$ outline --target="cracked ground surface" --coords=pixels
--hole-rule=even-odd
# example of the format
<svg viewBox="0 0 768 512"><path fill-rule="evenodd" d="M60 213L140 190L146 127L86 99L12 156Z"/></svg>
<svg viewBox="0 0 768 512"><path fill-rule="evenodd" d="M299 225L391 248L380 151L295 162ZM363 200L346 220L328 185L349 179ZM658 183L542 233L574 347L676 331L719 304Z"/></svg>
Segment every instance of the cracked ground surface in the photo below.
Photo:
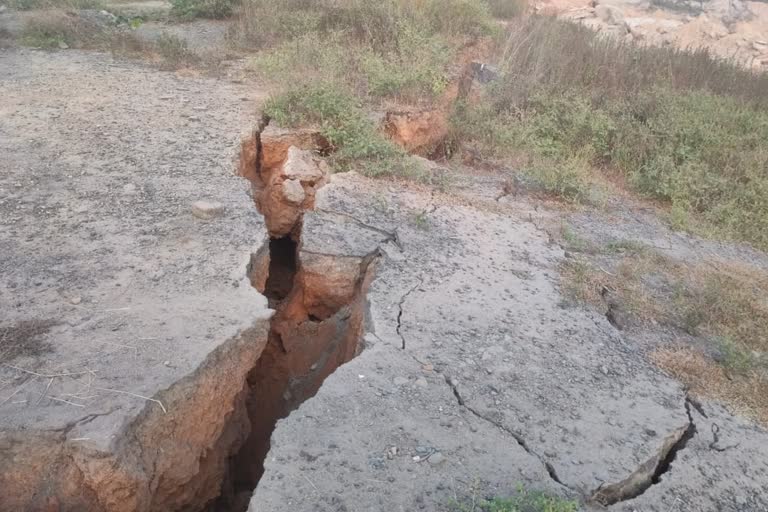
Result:
<svg viewBox="0 0 768 512"><path fill-rule="evenodd" d="M639 495L608 507L623 512L768 511L768 433L711 402L687 402L686 389L646 361L643 345L615 329L602 314L563 302L557 269L564 253L535 222L549 213L520 197L498 197L498 188L472 176L472 186L452 195L340 173L318 193L316 210L305 215L301 250L322 255L381 255L369 293L369 320L362 353L328 378L318 394L277 425L261 482L251 501L250 511L448 510L452 500L512 493L518 485L577 499L589 510L591 497L607 489L627 490L633 474L648 483ZM0 369L0 476L29 462L28 440L39 435L41 453L61 451L83 466L87 483L112 475L86 457L123 449L122 430L136 419L169 418L178 425L193 419L190 429L144 436L139 460L121 457L152 476L151 492L195 483L197 459L177 446L213 429L214 419L231 413L226 406L205 411L180 399L200 388L219 406L222 389L189 384L185 377L209 371L213 384L248 367L218 348L264 314L265 299L248 286L235 286L264 235L263 223L246 194L246 183L231 175L240 131L251 129L254 92L239 84L169 74L91 54L70 51L58 54L14 50L0 54L0 212L0 296L4 320L58 319L43 339L43 356L16 359ZM120 489L108 497L128 510L174 510L182 498L171 493L159 504L134 489L146 501L128 502ZM190 204L199 199L219 201L227 208L224 216L205 223L191 216ZM150 451L175 453L175 460L152 459Z"/></svg>
<svg viewBox="0 0 768 512"><path fill-rule="evenodd" d="M446 510L451 500L479 492L482 496L510 494L519 483L581 500L585 508L593 507L610 488L624 499L609 508L625 511L721 511L765 510L768 505L768 433L708 402L688 407L685 388L646 361L640 346L627 339L599 313L566 305L560 293L557 266L564 253L532 220L542 214L521 199L508 208L410 188L374 182L352 174L338 175L317 196L318 209L354 214L362 231L368 225L398 236L399 244L382 244L383 259L369 293L371 319L364 352L329 378L318 394L277 426L263 479L252 500L250 510ZM349 234L331 234L327 224L322 235L305 226L304 242L315 239L331 245ZM718 424L719 442L731 448L723 451L710 448L713 424ZM492 195L470 190L466 195L494 201ZM426 221L415 218L428 210Z"/></svg>
<svg viewBox="0 0 768 512"><path fill-rule="evenodd" d="M7 358L0 349L0 510L38 510L56 503L16 502L14 496L32 496L41 480L55 499L64 502L70 491L89 502L78 510L94 510L91 489L111 487L99 500L108 510L145 510L156 491L202 476L193 447L220 437L221 422L232 410L226 399L226 380L211 381L209 371L218 364L234 375L245 370L246 355L231 356L260 322L266 340L266 300L248 285L245 273L248 256L261 244L265 233L261 217L255 212L244 181L233 176L232 158L257 96L244 87L221 81L179 76L97 54L80 52L53 53L11 50L0 52L0 307L4 327L26 321L53 321L39 342L44 349ZM192 215L192 203L201 200L220 202L225 213L207 222ZM187 414L193 414L204 427L180 432ZM207 394L215 395L214 410L201 407ZM152 505L163 510L173 509L175 502ZM161 462L163 455L176 452L178 458ZM207 373L209 386L198 379ZM249 357L257 357L257 343Z"/></svg>

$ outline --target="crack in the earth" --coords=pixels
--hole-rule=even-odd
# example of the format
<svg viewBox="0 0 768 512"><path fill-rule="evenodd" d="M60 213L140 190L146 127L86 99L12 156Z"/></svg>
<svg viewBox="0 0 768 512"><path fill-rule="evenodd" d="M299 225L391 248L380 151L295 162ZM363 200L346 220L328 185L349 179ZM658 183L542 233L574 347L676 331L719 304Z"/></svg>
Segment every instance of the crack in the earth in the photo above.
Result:
<svg viewBox="0 0 768 512"><path fill-rule="evenodd" d="M340 212L333 210L329 210L321 208L315 208L315 211L335 215L342 216L351 219L359 225L363 227L384 235L387 237L379 244L384 244L391 241L396 245L401 252L404 250L396 228L391 232L385 229L365 223L353 215L344 212Z"/></svg>
<svg viewBox="0 0 768 512"><path fill-rule="evenodd" d="M423 278L419 278L419 281L402 296L398 304L398 310L396 331L402 342L401 348L404 350L406 349L406 341L404 336L401 331L402 324L403 306L409 295L415 291L419 287L423 284Z"/></svg>
<svg viewBox="0 0 768 512"><path fill-rule="evenodd" d="M688 420L687 425L675 431L666 438L657 454L653 456L641 465L625 479L616 483L598 487L592 494L590 500L601 505L606 506L633 499L643 494L652 486L661 482L662 476L670 471L671 467L679 452L686 448L687 444L696 434L697 430L691 409L692 407L698 411L699 406L692 401L690 397L686 395L684 404Z"/></svg>
<svg viewBox="0 0 768 512"><path fill-rule="evenodd" d="M499 422L492 419L484 415L466 403L460 392L456 383L453 379L443 374L441 374L451 389L453 394L456 398L459 405L465 408L478 418L495 426L509 435L529 454L536 458L543 465L551 479L558 484L575 492L575 490L561 480L558 476L552 464L530 447L522 436Z"/></svg>

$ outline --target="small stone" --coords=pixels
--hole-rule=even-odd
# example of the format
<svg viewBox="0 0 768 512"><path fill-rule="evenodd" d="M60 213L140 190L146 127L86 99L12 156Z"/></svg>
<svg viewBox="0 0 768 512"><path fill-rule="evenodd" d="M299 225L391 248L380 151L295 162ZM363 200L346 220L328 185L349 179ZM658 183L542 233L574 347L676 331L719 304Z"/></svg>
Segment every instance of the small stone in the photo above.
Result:
<svg viewBox="0 0 768 512"><path fill-rule="evenodd" d="M422 377L421 377L417 379L415 383L419 386L425 388L428 386L428 383L426 379Z"/></svg>
<svg viewBox="0 0 768 512"><path fill-rule="evenodd" d="M192 214L196 217L205 220L209 220L221 215L224 211L224 207L221 203L204 201L198 201L192 204Z"/></svg>
<svg viewBox="0 0 768 512"><path fill-rule="evenodd" d="M71 298L70 297L69 301L71 304L76 305L80 304L82 300L80 296L75 296Z"/></svg>
<svg viewBox="0 0 768 512"><path fill-rule="evenodd" d="M423 365L422 366L422 370L426 372L432 372L434 369L433 365L428 363Z"/></svg>
<svg viewBox="0 0 768 512"><path fill-rule="evenodd" d="M393 381L395 385L400 386L407 384L409 382L407 378L401 377L395 377Z"/></svg>
<svg viewBox="0 0 768 512"><path fill-rule="evenodd" d="M163 362L164 366L168 367L172 366L171 365L170 361L165 361Z"/></svg>
<svg viewBox="0 0 768 512"><path fill-rule="evenodd" d="M188 116L188 119L191 121L195 122L200 121L200 117L196 116Z"/></svg>
<svg viewBox="0 0 768 512"><path fill-rule="evenodd" d="M68 49L69 47L69 45L63 41L59 41L58 44L58 48L61 49Z"/></svg>
<svg viewBox="0 0 768 512"><path fill-rule="evenodd" d="M441 452L435 452L429 457L428 461L430 464L435 466L441 464L445 459Z"/></svg>
<svg viewBox="0 0 768 512"><path fill-rule="evenodd" d="M287 202L296 205L300 205L305 200L305 191L301 184L298 180L288 179L282 182L282 196Z"/></svg>
<svg viewBox="0 0 768 512"><path fill-rule="evenodd" d="M414 462L419 462L421 461L421 457L417 455L415 456L413 456L412 459Z"/></svg>

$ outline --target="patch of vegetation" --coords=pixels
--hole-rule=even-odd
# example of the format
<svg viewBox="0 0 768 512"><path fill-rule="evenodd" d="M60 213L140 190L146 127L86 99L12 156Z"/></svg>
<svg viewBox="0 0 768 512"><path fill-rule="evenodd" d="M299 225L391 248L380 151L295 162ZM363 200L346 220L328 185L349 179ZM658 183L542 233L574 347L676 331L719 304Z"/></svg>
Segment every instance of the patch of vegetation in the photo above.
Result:
<svg viewBox="0 0 768 512"><path fill-rule="evenodd" d="M20 41L23 45L38 48L52 49L74 47L84 47L94 45L105 38L106 28L93 21L84 19L76 15L57 10L36 13L27 20L23 28Z"/></svg>
<svg viewBox="0 0 768 512"><path fill-rule="evenodd" d="M577 259L567 261L564 268L566 289L573 298L597 305L603 303L599 292L606 287L619 297L622 303L641 320L651 320L676 327L694 335L701 335L716 341L734 367L740 367L750 358L741 356L738 352L748 353L752 351L768 352L768 284L768 274L756 268L748 268L720 262L716 265L702 264L688 265L665 256L641 244L621 242L622 251L617 252L617 244L610 244L603 250L603 254L621 255L620 259L607 268L598 268L596 261Z"/></svg>
<svg viewBox="0 0 768 512"><path fill-rule="evenodd" d="M527 11L528 4L526 0L486 0L494 17L505 19L509 19L523 14Z"/></svg>
<svg viewBox="0 0 768 512"><path fill-rule="evenodd" d="M616 245L610 244L602 253L567 259L562 268L564 294L570 298L591 304L605 312L607 308L605 290L609 293L611 301L639 322L650 322L680 329L707 341L714 356L710 358L689 348L671 349L664 354L662 367L670 371L687 383L693 383L707 395L727 399L742 409L748 403L753 416L757 414L768 420L768 398L764 395L768 388L768 322L768 273L759 269L724 263L690 265L670 259L643 245L623 242L618 253ZM709 375L690 373L714 367L719 369L714 375L723 375L722 381L705 382ZM762 392L764 396L753 396Z"/></svg>
<svg viewBox="0 0 768 512"><path fill-rule="evenodd" d="M681 346L656 350L650 357L655 364L683 382L694 394L721 401L733 412L752 418L768 427L768 378L765 373L752 370L744 374L732 375L729 369L716 363L700 351Z"/></svg>
<svg viewBox="0 0 768 512"><path fill-rule="evenodd" d="M443 92L448 82L448 68L460 45L467 40L498 31L483 0L426 0L415 2L408 0L385 0L378 2L358 0L289 0L276 10L268 0L249 0L240 7L229 37L235 45L253 48L269 48L252 62L251 68L260 71L266 79L292 83L296 77L314 77L321 75L327 80L332 78L345 84L362 97L395 97L409 101L432 97Z"/></svg>
<svg viewBox="0 0 768 512"><path fill-rule="evenodd" d="M153 45L154 49L162 60L161 65L166 68L175 69L194 65L200 61L200 57L196 53L189 49L188 44L185 40L175 35L164 32L156 40Z"/></svg>
<svg viewBox="0 0 768 512"><path fill-rule="evenodd" d="M501 77L478 103L458 106L453 117L455 138L480 150L486 157L503 159L527 157L538 163L529 171L554 193L582 202L604 168L624 175L631 189L669 205L670 219L677 227L717 237L743 240L763 249L768 246L768 147L768 75L751 73L735 64L712 58L706 51L688 52L666 48L637 47L609 38L600 38L588 29L554 19L534 16L513 24L500 64Z"/></svg>
<svg viewBox="0 0 768 512"><path fill-rule="evenodd" d="M513 24L500 64L501 76L478 104L460 105L453 116L454 136L492 158L530 158L538 163L530 168L530 175L541 180L548 190L572 200L583 201L594 184L595 171L606 169L623 174L632 188L643 195L668 203L674 226L708 235L747 241L760 248L768 247L768 143L768 75L751 73L737 65L712 58L706 51L688 52L666 48L640 48L609 38L600 38L586 28L557 20L534 16Z"/></svg>
<svg viewBox="0 0 768 512"><path fill-rule="evenodd" d="M578 502L561 498L542 491L536 491L528 490L521 486L514 496L507 498L495 497L478 500L473 498L460 503L453 503L453 509L459 512L575 512L579 510Z"/></svg>
<svg viewBox="0 0 768 512"><path fill-rule="evenodd" d="M8 0L5 5L9 8L19 10L48 9L57 9L55 8L80 10L81 9L90 9L99 10L104 8L104 2L101 0Z"/></svg>
<svg viewBox="0 0 768 512"><path fill-rule="evenodd" d="M384 0L377 2L362 0L285 0L277 10L269 0L246 0L239 8L228 36L233 45L261 50L249 63L250 70L288 90L270 102L268 109L279 124L293 126L307 123L320 126L337 148L332 158L339 169L356 169L370 176L394 175L422 179L429 175L417 161L412 159L380 133L376 124L366 113L366 108L393 100L399 104L423 105L432 103L446 91L452 74L451 64L462 45L499 31L484 0Z"/></svg>
<svg viewBox="0 0 768 512"><path fill-rule="evenodd" d="M237 0L171 0L171 14L180 18L189 20L197 18L220 19L229 17L233 12L238 3Z"/></svg>
<svg viewBox="0 0 768 512"><path fill-rule="evenodd" d="M319 127L334 149L331 159L337 170L357 170L370 176L396 175L410 177L416 177L422 172L401 148L387 139L378 131L376 126L361 107L354 95L339 88L334 84L315 84L292 89L270 99L265 106L264 112L279 125L289 127L309 125Z"/></svg>
<svg viewBox="0 0 768 512"><path fill-rule="evenodd" d="M456 36L474 36L493 33L496 29L490 17L487 5L481 0L425 0L417 2L406 0L384 0L377 2L362 0L284 0L277 9L270 0L246 0L238 10L232 36L238 44L253 47L269 46L314 32L324 33L341 31L350 35L359 43L376 51L395 50L412 50L416 48L405 46L402 40L405 31L414 29L422 33L441 33Z"/></svg>
<svg viewBox="0 0 768 512"><path fill-rule="evenodd" d="M406 30L408 40L407 45L414 50L406 53L395 51L376 52L370 47L356 45L349 35L342 32L320 33L312 32L280 44L269 51L261 53L250 61L249 68L256 71L266 79L283 84L290 84L298 81L327 80L330 76L362 97L396 97L402 100L415 100L433 97L443 92L448 82L446 68L449 62L450 49L438 39Z"/></svg>

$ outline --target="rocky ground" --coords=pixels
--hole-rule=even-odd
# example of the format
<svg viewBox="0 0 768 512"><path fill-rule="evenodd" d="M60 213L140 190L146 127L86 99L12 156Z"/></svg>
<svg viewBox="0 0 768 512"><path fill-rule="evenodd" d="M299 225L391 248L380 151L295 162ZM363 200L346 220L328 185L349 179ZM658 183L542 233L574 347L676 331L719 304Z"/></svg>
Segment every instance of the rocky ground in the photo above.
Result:
<svg viewBox="0 0 768 512"><path fill-rule="evenodd" d="M668 340L652 331L618 331L601 312L565 301L559 269L567 254L547 226L569 222L586 237L643 239L682 255L710 250L735 260L765 261L761 254L673 234L649 213L638 213L622 202L601 212L572 212L524 195L500 196L503 178L493 174L456 176L445 191L400 182L371 180L352 173L327 175L310 155L297 171L281 157L275 167L262 166L266 131L243 149L240 170L252 183L234 176L239 138L259 125L255 114L265 95L236 82L174 74L97 54L72 51L53 53L13 49L0 52L0 216L2 343L0 347L0 509L5 510L273 510L448 510L487 496L509 496L519 486L577 500L583 510L602 507L620 511L755 511L768 510L768 432L717 403L689 395L683 385L648 362L648 351ZM280 244L264 244L267 231L276 237L293 237L297 261L281 266ZM252 437L296 407L276 425L262 470L257 455L270 441ZM252 496L247 484L262 477Z"/></svg>

